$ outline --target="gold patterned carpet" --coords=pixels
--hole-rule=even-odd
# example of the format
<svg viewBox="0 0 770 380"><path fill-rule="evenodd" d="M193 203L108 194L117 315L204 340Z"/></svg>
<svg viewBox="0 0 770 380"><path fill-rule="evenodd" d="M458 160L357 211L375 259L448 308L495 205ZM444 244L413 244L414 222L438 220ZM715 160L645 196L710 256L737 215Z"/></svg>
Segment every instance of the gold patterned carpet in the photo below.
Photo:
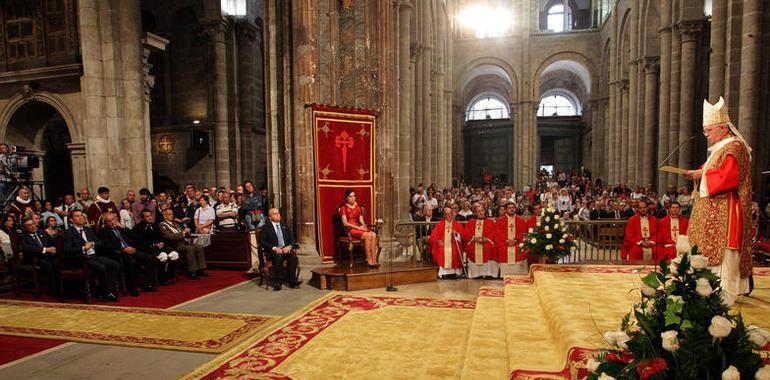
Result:
<svg viewBox="0 0 770 380"><path fill-rule="evenodd" d="M209 363L187 375L188 379L242 378L301 379L333 379L338 378L361 379L443 379L460 377L475 303L471 300L447 300L423 298L402 298L375 296L353 296L332 292L285 319L274 328L259 334Z"/></svg>
<svg viewBox="0 0 770 380"><path fill-rule="evenodd" d="M194 312L157 309L64 304L5 300L0 300L0 334L65 340L81 342L213 353L223 352L272 322L276 318L254 315Z"/></svg>
<svg viewBox="0 0 770 380"><path fill-rule="evenodd" d="M645 271L638 272L635 266L561 265L533 265L528 275L506 277L504 288L481 287L477 301L349 295L335 292L320 299L187 375L187 379L454 379L572 379L585 377L587 360L596 349L603 347L602 332L619 328L622 317L640 297L636 289ZM752 295L736 304L748 322L770 328L770 269L755 269L755 289Z"/></svg>

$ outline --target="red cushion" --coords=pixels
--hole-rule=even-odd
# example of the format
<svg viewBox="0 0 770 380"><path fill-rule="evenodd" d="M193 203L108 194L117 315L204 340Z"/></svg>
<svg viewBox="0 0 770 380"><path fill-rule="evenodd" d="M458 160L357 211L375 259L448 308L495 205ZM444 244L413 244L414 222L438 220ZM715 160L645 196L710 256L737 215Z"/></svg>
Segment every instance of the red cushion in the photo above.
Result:
<svg viewBox="0 0 770 380"><path fill-rule="evenodd" d="M751 247L755 250L759 250L768 253L770 253L770 241L763 241L755 243Z"/></svg>

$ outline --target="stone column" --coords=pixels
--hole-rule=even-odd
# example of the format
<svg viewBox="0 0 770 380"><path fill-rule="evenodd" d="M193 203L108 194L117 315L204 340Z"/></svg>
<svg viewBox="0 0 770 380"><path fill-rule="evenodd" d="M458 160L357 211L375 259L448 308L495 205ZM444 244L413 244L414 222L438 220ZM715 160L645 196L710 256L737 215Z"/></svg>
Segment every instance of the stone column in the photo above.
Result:
<svg viewBox="0 0 770 380"><path fill-rule="evenodd" d="M757 147L756 137L759 111L761 69L760 64L762 44L762 38L763 0L745 0L743 7L743 26L741 56L740 99L738 119L738 127L750 146Z"/></svg>
<svg viewBox="0 0 770 380"><path fill-rule="evenodd" d="M411 17L413 6L409 1L402 0L399 4L398 64L399 75L398 92L399 128L395 141L398 145L398 178L396 182L396 219L408 220L409 204L409 188L414 185L411 174L413 162L413 157L411 147L413 127L409 110L412 106L412 75L410 68Z"/></svg>
<svg viewBox="0 0 770 380"><path fill-rule="evenodd" d="M262 62L257 42L257 26L248 21L242 21L236 27L238 72L235 85L238 89L237 103L238 113L238 129L235 133L240 136L241 148L241 153L238 159L241 163L241 169L237 176L244 180L252 180L256 186L265 185L261 173L257 173L256 145L264 145L264 139L255 133L257 126L257 113L264 110L259 110L261 105L257 100L258 92L263 89L258 84L258 78Z"/></svg>
<svg viewBox="0 0 770 380"><path fill-rule="evenodd" d="M627 151L624 156L628 156L627 165L624 166L624 170L627 171L627 181L639 185L639 181L637 169L639 165L638 158L638 151L640 144L634 142L638 137L639 133L638 118L639 91L640 83L643 79L638 76L638 67L639 63L638 56L638 29L639 17L638 4L632 3L630 7L629 22L628 27L630 31L630 61L627 62L628 66L629 79L627 127L624 131L628 143L623 146ZM626 62L621 62L621 64L626 64Z"/></svg>
<svg viewBox="0 0 770 380"><path fill-rule="evenodd" d="M670 6L664 6L661 10L661 24L664 26L658 31L660 39L660 82L659 97L658 120L657 155L656 164L665 158L670 154L669 147L669 123L671 64L671 45ZM668 186L669 178L667 173L657 172L657 185L658 193L662 194L665 188Z"/></svg>
<svg viewBox="0 0 770 380"><path fill-rule="evenodd" d="M432 73L433 49L428 45L423 46L422 75L423 81L422 120L419 127L423 130L423 134L422 145L418 146L418 150L422 155L422 170L423 178L426 188L435 180L432 169L433 163L431 159L434 137L432 133L432 93L431 95L432 84L434 79ZM428 38L429 34L428 27L425 26L426 34L424 38ZM424 24L430 23L430 19L425 18L423 21Z"/></svg>
<svg viewBox="0 0 770 380"><path fill-rule="evenodd" d="M86 150L85 143L70 143L66 145L69 150L72 164L73 178L73 186L76 191L89 185L88 171L86 161Z"/></svg>
<svg viewBox="0 0 770 380"><path fill-rule="evenodd" d="M445 158L447 154L446 135L447 134L444 95L445 74L440 71L436 73L436 104L437 108L435 112L436 116L435 128L436 134L434 137L434 149L432 152L432 159L434 163L434 180L438 187L444 187L447 183L445 176Z"/></svg>
<svg viewBox="0 0 770 380"><path fill-rule="evenodd" d="M621 81L621 111L620 115L621 123L621 129L619 132L622 137L619 150L621 166L620 167L620 182L628 183L631 178L631 174L629 169L630 165L630 155L629 146L631 143L631 138L629 118L630 91L629 86L629 80L625 79Z"/></svg>
<svg viewBox="0 0 770 380"><path fill-rule="evenodd" d="M316 217L315 208L311 206L315 204L315 182L313 166L313 137L312 113L304 104L317 101L319 90L318 76L319 64L317 39L318 33L318 18L317 2L313 0L301 0L292 3L291 15L293 28L291 49L294 61L294 69L292 79L294 98L291 105L293 117L292 133L294 157L293 176L295 194L293 200L296 229L300 246L307 251L316 251Z"/></svg>
<svg viewBox="0 0 770 380"><path fill-rule="evenodd" d="M711 32L710 39L711 52L710 57L709 84L709 101L713 103L717 101L719 97L724 95L726 58L725 56L727 9L727 0L712 0Z"/></svg>
<svg viewBox="0 0 770 380"><path fill-rule="evenodd" d="M658 95L658 58L646 58L644 63L645 77L645 104L644 113L646 116L644 120L643 148L642 159L639 165L642 171L641 183L645 186L653 181L657 165L654 148L656 136L655 132L656 118L651 116L655 114L656 99Z"/></svg>
<svg viewBox="0 0 770 380"><path fill-rule="evenodd" d="M424 103L424 98L425 88L423 64L424 57L422 45L418 44L415 62L413 66L415 75L414 84L413 119L412 124L415 135L413 146L413 162L411 163L413 172L413 184L410 186L415 186L419 183L423 183L427 180L423 168L423 152L422 152L424 132L423 119L423 113L425 112ZM418 16L416 23L418 31L421 20ZM418 2L417 7L419 15L422 7Z"/></svg>
<svg viewBox="0 0 770 380"><path fill-rule="evenodd" d="M607 146L608 152L607 175L606 181L612 183L617 181L617 165L619 158L617 154L617 150L616 131L619 126L618 122L618 103L619 99L618 94L618 79L617 70L620 66L616 63L618 55L618 41L615 40L615 36L618 36L617 13L613 11L610 15L609 21L611 29L611 35L613 37L610 43L609 76L608 82L609 100L609 107L610 111L607 120Z"/></svg>
<svg viewBox="0 0 770 380"><path fill-rule="evenodd" d="M668 141L669 145L669 154L674 151L679 144L679 129L680 97L680 86L681 72L680 68L681 46L681 36L678 27L674 23L671 33L671 52L670 75L669 107L668 124L669 137ZM672 156L669 161L670 166L678 166L681 152L677 151ZM668 184L678 184L683 183L676 174L668 174Z"/></svg>
<svg viewBox="0 0 770 380"><path fill-rule="evenodd" d="M142 61L143 67L143 90L144 108L143 126L145 133L144 144L147 148L151 147L151 130L150 113L151 91L155 84L155 76L151 75L150 71L153 65L149 63L149 58L152 51L165 51L169 41L152 33L146 32L142 39L143 47ZM153 183L151 170L147 170L144 180L151 192ZM152 168L152 154L146 154L144 159L146 168Z"/></svg>
<svg viewBox="0 0 770 380"><path fill-rule="evenodd" d="M206 32L211 39L212 47L212 53L211 65L209 69L213 76L212 90L213 98L214 151L215 165L215 176L217 185L229 187L233 186L231 182L230 163L229 156L230 146L228 126L229 122L228 109L227 61L225 39L226 31L230 22L223 18L206 26Z"/></svg>
<svg viewBox="0 0 770 380"><path fill-rule="evenodd" d="M694 119L695 121L695 79L697 73L696 66L696 51L699 38L703 27L703 23L699 21L694 21L690 22L683 22L678 25L682 36L681 49L681 70L680 97L682 100L680 105L679 124L679 143L683 142L695 132ZM689 142L680 147L678 165L683 168L693 168L693 145ZM684 182L684 179L679 180Z"/></svg>

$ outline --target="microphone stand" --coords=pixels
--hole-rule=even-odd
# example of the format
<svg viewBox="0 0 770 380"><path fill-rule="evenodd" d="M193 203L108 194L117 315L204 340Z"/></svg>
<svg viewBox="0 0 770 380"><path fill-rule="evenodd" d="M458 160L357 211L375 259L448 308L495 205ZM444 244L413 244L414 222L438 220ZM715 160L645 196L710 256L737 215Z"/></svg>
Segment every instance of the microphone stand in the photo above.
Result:
<svg viewBox="0 0 770 380"><path fill-rule="evenodd" d="M394 286L393 281L393 259L394 253L392 247L390 251L389 266L389 272L388 276L389 280L386 290L388 292L396 292L398 289ZM382 219L376 221L378 225L382 223Z"/></svg>
<svg viewBox="0 0 770 380"><path fill-rule="evenodd" d="M467 259L467 255L464 255L459 241L456 236L453 235L453 238L454 242L458 249L458 255L460 256L461 262L461 267L464 278L468 278L468 269L467 267L468 263Z"/></svg>

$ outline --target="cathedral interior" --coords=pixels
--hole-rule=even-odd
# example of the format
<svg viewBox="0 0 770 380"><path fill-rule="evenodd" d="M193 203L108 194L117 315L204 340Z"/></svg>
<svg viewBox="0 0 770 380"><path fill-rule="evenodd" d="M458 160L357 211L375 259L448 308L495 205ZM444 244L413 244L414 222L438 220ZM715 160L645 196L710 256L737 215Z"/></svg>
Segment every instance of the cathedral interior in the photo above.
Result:
<svg viewBox="0 0 770 380"><path fill-rule="evenodd" d="M662 194L669 185L689 186L687 178L657 170L661 164L690 169L699 167L707 157L707 139L701 134L703 100L725 99L731 119L754 149L751 165L753 197L763 208L769 198L766 171L770 169L770 120L770 3L762 0L192 0L2 0L0 12L0 141L40 156L40 165L30 173L41 198L56 199L85 187L107 186L118 196L137 189L180 192L187 185L233 189L247 180L267 189L270 205L279 209L303 248L314 252L318 244L312 103L376 111L376 216L384 221L383 245L393 241L395 222L409 219L410 189L420 184L449 187L461 180L478 183L486 174L503 177L505 183L519 189L533 185L542 169L557 173L583 167L608 184L652 187ZM93 378L107 365L95 363L96 371L75 368L106 357L116 364L114 377L176 378L210 359L207 354L167 352L154 358L154 351L137 349L134 358L145 358L149 366L180 358L157 376L118 357L130 349L78 344L54 352L50 360L65 367L58 377L53 365L32 359L17 366L0 367L0 377ZM290 306L252 306L243 312L288 314ZM212 298L204 305L239 311L235 300ZM315 298L305 292L290 304L297 308ZM269 301L282 302L276 294Z"/></svg>

